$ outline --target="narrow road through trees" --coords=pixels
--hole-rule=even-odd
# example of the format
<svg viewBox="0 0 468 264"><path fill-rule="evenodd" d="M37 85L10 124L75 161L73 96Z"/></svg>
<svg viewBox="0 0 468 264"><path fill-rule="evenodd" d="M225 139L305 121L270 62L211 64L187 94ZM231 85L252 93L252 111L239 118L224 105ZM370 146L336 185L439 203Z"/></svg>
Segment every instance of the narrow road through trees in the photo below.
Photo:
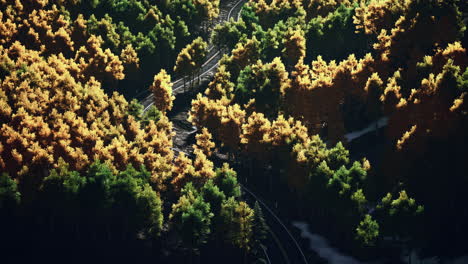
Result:
<svg viewBox="0 0 468 264"><path fill-rule="evenodd" d="M251 201L258 201L265 212L265 218L271 230L271 234L273 239L267 248L263 248L265 255L265 259L270 263L308 263L307 259L299 244L283 222L267 205L245 186L241 185L243 192L248 195ZM217 23L222 23L233 18L237 20L240 18L243 5L247 0L239 0L237 1L231 1L220 7L220 18ZM214 46L210 44L205 61L202 65L200 78L209 76L212 71L216 70L219 61L224 54L220 51L217 51ZM182 126L174 123L174 129L177 135L182 133L187 135L197 132L190 125L186 124ZM173 81L173 95L183 93L184 84L183 83L183 78ZM153 95L151 94L140 101L146 111L154 104ZM190 152L178 148L176 143L174 151L179 152L183 152L188 156L192 156ZM186 114L183 109L180 113L175 113L174 116L180 115L185 116ZM187 136L183 137L185 141Z"/></svg>

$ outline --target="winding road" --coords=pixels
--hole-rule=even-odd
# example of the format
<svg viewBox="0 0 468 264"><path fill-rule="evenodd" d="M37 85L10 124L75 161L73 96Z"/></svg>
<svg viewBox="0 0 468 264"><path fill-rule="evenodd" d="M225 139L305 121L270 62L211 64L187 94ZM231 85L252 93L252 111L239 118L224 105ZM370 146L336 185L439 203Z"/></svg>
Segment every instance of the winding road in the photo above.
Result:
<svg viewBox="0 0 468 264"><path fill-rule="evenodd" d="M232 18L237 20L240 18L241 12L243 5L247 0L240 0L236 1L230 1L220 6L220 14L217 22L220 24L221 23L228 21ZM217 69L219 61L224 54L218 50L210 43L208 50L205 61L202 65L200 72L200 78L209 77L213 71ZM180 78L172 82L173 86L173 96L184 92L184 81L183 83L184 78ZM144 105L144 111L148 110L153 104L153 96L149 93L140 103Z"/></svg>
<svg viewBox="0 0 468 264"><path fill-rule="evenodd" d="M299 244L284 223L264 201L246 187L240 184L244 194L249 201L253 202L258 201L264 212L265 219L270 229L270 234L273 239L267 243L266 247L262 247L267 263L289 263L293 264L300 263L308 263L307 259ZM179 138L179 142L175 142L173 150L177 152L184 152L188 157L193 156L191 152L190 144L187 144L188 137L196 132L196 128L193 127L186 121L189 105L174 114L172 119L174 130ZM227 1L220 5L220 15L216 23L222 23L233 18L237 20L240 18L241 12L243 5L247 0L240 0L236 1ZM224 54L210 44L206 58L204 63L202 64L200 78L211 78L213 71L217 69L219 60ZM173 86L173 95L176 96L184 92L184 86L183 77L172 82ZM154 104L153 95L149 94L139 102L144 106L144 111L146 111Z"/></svg>

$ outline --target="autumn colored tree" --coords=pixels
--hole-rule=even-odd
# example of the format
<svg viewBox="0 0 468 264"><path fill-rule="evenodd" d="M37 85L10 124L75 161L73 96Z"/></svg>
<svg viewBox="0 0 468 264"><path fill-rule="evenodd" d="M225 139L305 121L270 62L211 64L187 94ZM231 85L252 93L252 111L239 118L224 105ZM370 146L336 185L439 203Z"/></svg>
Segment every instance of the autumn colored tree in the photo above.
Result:
<svg viewBox="0 0 468 264"><path fill-rule="evenodd" d="M459 39L463 35L464 27L461 18L461 14L455 1L447 1L441 2L432 0L427 2L414 1L410 1L408 5L407 10L395 23L395 27L391 30L381 30L377 38L379 40L373 45L382 64L390 63L396 69L404 66L402 62L415 68L417 62L421 61L425 54L431 54L436 47L445 47L449 44ZM413 47L409 50L410 43L418 43ZM412 87L408 87L405 91L409 93ZM416 39L421 40L415 42Z"/></svg>
<svg viewBox="0 0 468 264"><path fill-rule="evenodd" d="M194 150L195 158L193 164L195 171L194 178L195 176L194 182L195 184L202 185L208 180L214 177L215 177L214 165L213 162L208 159L201 149L196 149Z"/></svg>
<svg viewBox="0 0 468 264"><path fill-rule="evenodd" d="M183 49L182 49L177 58L176 63L174 67L175 72L184 76L184 88L185 86L185 79L187 75L190 77L190 85L193 86L193 79L196 71L201 69L201 67L203 60L206 55L207 51L207 43L202 40L201 36L189 44Z"/></svg>
<svg viewBox="0 0 468 264"><path fill-rule="evenodd" d="M212 141L212 137L213 138L210 132L206 128L202 128L201 134L196 134L196 138L197 144L196 142L195 148L199 148L208 158L212 155L212 151L215 147L215 143L213 142Z"/></svg>
<svg viewBox="0 0 468 264"><path fill-rule="evenodd" d="M366 111L368 114L370 120L374 120L378 118L382 113L382 105L380 99L381 94L382 96L383 90L383 82L379 77L378 73L374 73L368 80L364 89L367 94L367 100L366 104L367 108Z"/></svg>
<svg viewBox="0 0 468 264"><path fill-rule="evenodd" d="M239 105L229 105L229 100L224 97L218 100L211 100L206 97L204 97L199 94L196 99L192 101L192 106L189 117L189 121L200 129L204 127L208 129L215 139L221 140L221 142L232 150L238 150L240 141L241 127L244 121L246 112L241 109Z"/></svg>
<svg viewBox="0 0 468 264"><path fill-rule="evenodd" d="M288 64L288 65L292 66L296 65L299 61L299 59L305 57L306 53L306 40L304 36L304 32L299 29L293 30L290 28L287 33L283 41L284 47L282 51L283 57Z"/></svg>
<svg viewBox="0 0 468 264"><path fill-rule="evenodd" d="M159 111L165 113L171 110L173 105L173 100L176 98L172 94L172 88L171 77L167 74L165 70L161 70L154 78L153 84L149 88L153 95L155 105Z"/></svg>
<svg viewBox="0 0 468 264"><path fill-rule="evenodd" d="M364 88L375 64L374 58L369 54L358 60L354 55L350 55L346 60L342 61L338 64L334 61L327 63L319 56L316 61L312 61L312 67L305 65L301 59L292 73L291 85L284 92L284 100L283 104L286 111L294 117L302 121L312 133L320 133L321 137L326 137L335 143L341 140L347 128L353 128L362 121L356 120L361 117L357 114L359 110L359 106L364 106L367 95ZM328 98L328 100L320 100L320 98Z"/></svg>
<svg viewBox="0 0 468 264"><path fill-rule="evenodd" d="M264 137L270 132L271 128L271 122L265 118L263 114L254 112L247 120L247 121L242 127L241 143L245 146L244 149L253 157L262 158L266 150L264 142Z"/></svg>
<svg viewBox="0 0 468 264"><path fill-rule="evenodd" d="M208 85L208 87L205 92L205 94L208 98L216 100L225 97L230 98L232 93L234 90L234 83L230 82L231 73L227 71L225 65L221 65L217 70L213 79Z"/></svg>
<svg viewBox="0 0 468 264"><path fill-rule="evenodd" d="M359 7L355 9L355 14L352 21L356 24L356 28L362 30L367 34L379 34L382 29L387 30L391 30L394 26L397 19L404 14L408 9L409 5L411 1L399 1L391 0L379 1L373 0L366 4L361 3Z"/></svg>
<svg viewBox="0 0 468 264"><path fill-rule="evenodd" d="M253 38L246 41L246 43L239 42L236 46L232 51L231 62L232 67L230 67L230 72L234 77L239 75L237 74L248 65L256 63L259 58L260 60L260 54L261 50L260 47L260 43L254 35Z"/></svg>
<svg viewBox="0 0 468 264"><path fill-rule="evenodd" d="M175 165L172 170L172 175L173 179L172 179L171 183L176 192L180 192L185 185L189 182L190 182L195 172L192 164L192 160L187 157L184 153L180 153L174 161Z"/></svg>

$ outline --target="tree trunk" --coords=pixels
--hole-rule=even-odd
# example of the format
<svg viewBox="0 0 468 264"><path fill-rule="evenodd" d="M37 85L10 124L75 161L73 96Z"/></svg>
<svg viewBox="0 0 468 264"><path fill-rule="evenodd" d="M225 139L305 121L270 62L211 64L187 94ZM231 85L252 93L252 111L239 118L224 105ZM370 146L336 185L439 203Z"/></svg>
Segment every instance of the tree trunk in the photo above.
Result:
<svg viewBox="0 0 468 264"><path fill-rule="evenodd" d="M198 72L198 85L200 85L201 79L201 71L202 69L201 66Z"/></svg>

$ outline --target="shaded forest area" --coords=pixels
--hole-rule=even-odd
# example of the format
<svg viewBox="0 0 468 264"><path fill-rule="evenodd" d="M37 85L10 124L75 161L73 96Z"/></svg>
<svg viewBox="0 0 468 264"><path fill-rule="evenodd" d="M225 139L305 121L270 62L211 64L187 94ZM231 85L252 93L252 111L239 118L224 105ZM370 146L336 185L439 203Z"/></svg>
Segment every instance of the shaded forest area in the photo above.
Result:
<svg viewBox="0 0 468 264"><path fill-rule="evenodd" d="M95 258L119 260L123 258L180 262L188 260L198 262L225 255L234 263L249 259L256 259L264 226L254 225L261 215L261 209L246 204L241 195L235 172L227 166L216 168L205 153L202 139L193 159L174 152L172 124L166 114L173 106L171 74L180 50L190 50L192 41L197 44L219 13L219 1L164 1L156 3L148 1L0 1L0 109L0 188L1 240L6 261L60 260L64 257L89 261ZM137 86L144 86L156 95L155 105L146 111L136 100L129 102L123 97L138 93ZM216 254L208 254L216 247Z"/></svg>
<svg viewBox="0 0 468 264"><path fill-rule="evenodd" d="M19 261L68 257L78 260L132 260L186 263L224 262L229 263L266 263L262 247L268 243L267 228L260 205L247 203L242 195L240 180L274 203L279 202L279 213L286 219L302 218L341 248L364 261L384 256L394 262L405 249L417 250L420 255L450 259L468 253L464 238L468 235L465 186L468 182L467 165L467 118L468 68L466 21L467 6L464 1L450 0L305 0L249 0L243 6L240 19L218 24L220 8L230 1L188 0L102 0L84 1L43 0L0 1L0 239L7 258ZM191 156L173 150L175 134L168 113L173 109L172 80L186 75L192 89L208 50L209 42L224 54L212 79L192 101L188 120L198 129ZM386 127L354 142L347 142L345 134L362 128L383 117L389 118ZM137 101L148 90L155 104L147 109Z"/></svg>
<svg viewBox="0 0 468 264"><path fill-rule="evenodd" d="M463 239L467 235L465 204L467 200L463 190L467 182L466 153L467 114L465 101L468 79L465 25L462 16L468 11L463 1L383 1L249 1L243 8L241 21L228 23L214 28L213 41L222 49L232 50L220 62L220 66L204 95L199 95L192 103L190 121L199 128L206 127L211 132L216 143L231 155L242 175L247 173L249 182L272 200L283 200L284 217L296 214L312 223L316 231L328 237L352 254L366 259L388 254L389 248L415 249L423 256L455 256L468 252ZM361 143L350 156L344 134L363 128L382 117L389 118L388 125L377 135L378 151L372 150L372 143L360 138ZM365 157L364 153L373 153L371 159L380 161L372 165ZM277 193L290 194L286 196L278 197ZM299 208L290 210L293 203Z"/></svg>

